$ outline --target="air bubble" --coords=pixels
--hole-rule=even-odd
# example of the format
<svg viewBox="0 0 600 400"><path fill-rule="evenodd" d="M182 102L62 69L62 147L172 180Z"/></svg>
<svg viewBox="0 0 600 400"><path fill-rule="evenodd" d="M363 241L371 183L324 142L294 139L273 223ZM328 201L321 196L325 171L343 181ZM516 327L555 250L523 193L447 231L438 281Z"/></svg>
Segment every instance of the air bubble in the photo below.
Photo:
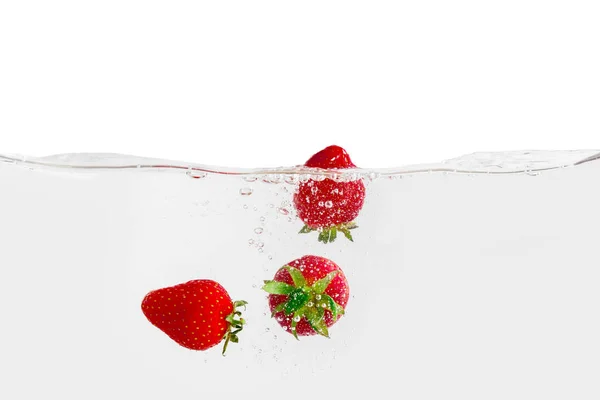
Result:
<svg viewBox="0 0 600 400"><path fill-rule="evenodd" d="M324 206L324 202L323 201L319 201L318 204L319 207L323 207Z"/></svg>
<svg viewBox="0 0 600 400"><path fill-rule="evenodd" d="M250 245L254 244L254 240L253 239L249 239L248 241L249 245Z"/></svg>
<svg viewBox="0 0 600 400"><path fill-rule="evenodd" d="M186 174L188 176L191 178L196 179L201 179L206 177L207 175L207 173L199 171L187 171Z"/></svg>
<svg viewBox="0 0 600 400"><path fill-rule="evenodd" d="M258 248L262 250L263 246L264 248L264 243L262 242L258 242L257 245Z"/></svg>
<svg viewBox="0 0 600 400"><path fill-rule="evenodd" d="M301 183L305 183L309 181L310 180L310 176L307 174L302 174L299 176L299 180Z"/></svg>
<svg viewBox="0 0 600 400"><path fill-rule="evenodd" d="M251 188L245 187L247 188L241 188L239 191L240 195L247 196L252 194L253 193L253 189Z"/></svg>
<svg viewBox="0 0 600 400"><path fill-rule="evenodd" d="M244 204L243 207L244 209L248 209L248 205L246 204Z"/></svg>
<svg viewBox="0 0 600 400"><path fill-rule="evenodd" d="M248 182L255 182L257 179L257 177L253 176L246 176L248 177L244 177L243 179Z"/></svg>
<svg viewBox="0 0 600 400"><path fill-rule="evenodd" d="M296 316L292 319L296 322L299 322L301 318L299 317L301 316Z"/></svg>
<svg viewBox="0 0 600 400"><path fill-rule="evenodd" d="M318 293L315 297L316 300L321 300L321 295L319 294Z"/></svg>
<svg viewBox="0 0 600 400"><path fill-rule="evenodd" d="M311 192L314 196L318 191L318 188L314 186L311 188Z"/></svg>
<svg viewBox="0 0 600 400"><path fill-rule="evenodd" d="M263 216L264 217L260 217L260 221L263 222L265 221L265 217Z"/></svg>
<svg viewBox="0 0 600 400"><path fill-rule="evenodd" d="M322 303L321 306L322 308L326 308L327 306L327 304L326 303Z"/></svg>
<svg viewBox="0 0 600 400"><path fill-rule="evenodd" d="M273 259L272 255L268 255L268 259L271 260Z"/></svg>
<svg viewBox="0 0 600 400"><path fill-rule="evenodd" d="M254 232L257 234L262 234L263 232L263 228L259 227L258 227L254 229Z"/></svg>
<svg viewBox="0 0 600 400"><path fill-rule="evenodd" d="M298 175L294 174L292 175L287 175L285 178L285 182L289 184L296 184L298 181Z"/></svg>
<svg viewBox="0 0 600 400"><path fill-rule="evenodd" d="M308 307L313 307L314 305L314 303L310 301L306 304Z"/></svg>
<svg viewBox="0 0 600 400"><path fill-rule="evenodd" d="M326 208L332 208L333 206L333 205L332 201L329 200L324 203L324 204Z"/></svg>
<svg viewBox="0 0 600 400"><path fill-rule="evenodd" d="M280 214L284 215L288 215L289 213L289 211L285 208L278 208L277 210Z"/></svg>

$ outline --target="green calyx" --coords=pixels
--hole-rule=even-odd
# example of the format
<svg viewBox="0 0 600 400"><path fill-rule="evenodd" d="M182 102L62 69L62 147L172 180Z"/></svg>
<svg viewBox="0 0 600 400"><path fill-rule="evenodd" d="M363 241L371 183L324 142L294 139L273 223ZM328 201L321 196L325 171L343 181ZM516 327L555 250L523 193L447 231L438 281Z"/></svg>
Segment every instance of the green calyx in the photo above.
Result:
<svg viewBox="0 0 600 400"><path fill-rule="evenodd" d="M238 334L243 328L245 321L241 316L241 311L237 310L237 308L246 306L247 302L242 300L233 302L234 311L225 318L228 324L227 330L223 338L225 341L222 352L224 356L229 342L238 343L239 339Z"/></svg>
<svg viewBox="0 0 600 400"><path fill-rule="evenodd" d="M293 281L293 285L278 281L271 280L266 281L262 289L271 294L282 295L288 296L287 300L278 305L273 311L272 316L282 311L286 316L292 316L291 331L295 338L299 340L296 329L298 323L302 318L306 318L306 320L315 332L322 336L329 337L327 326L324 317L326 309L330 311L335 322L340 316L344 314L344 310L332 297L325 293L325 291L331 282L340 271L332 271L321 279L309 286L300 270L290 266L283 267L290 273Z"/></svg>
<svg viewBox="0 0 600 400"><path fill-rule="evenodd" d="M335 241L337 237L338 232L340 232L349 240L353 242L353 238L350 231L358 227L356 223L351 221L351 222L341 224L328 227L313 228L307 225L305 225L298 233L309 233L315 231L319 232L318 239L319 242L328 243Z"/></svg>

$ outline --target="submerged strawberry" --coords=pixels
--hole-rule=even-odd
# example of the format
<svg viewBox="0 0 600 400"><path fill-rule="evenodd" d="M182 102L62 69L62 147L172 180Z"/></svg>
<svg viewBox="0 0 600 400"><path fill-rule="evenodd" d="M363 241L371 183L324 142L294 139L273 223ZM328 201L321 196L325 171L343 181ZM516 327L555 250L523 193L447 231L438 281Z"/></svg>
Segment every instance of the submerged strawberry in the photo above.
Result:
<svg viewBox="0 0 600 400"><path fill-rule="evenodd" d="M345 182L339 182L329 178L321 180L310 180L300 183L298 189L293 198L295 208L299 217L305 224L299 233L308 233L314 231L319 231L318 240L324 243L332 242L336 239L338 231L344 234L347 239L353 241L350 230L357 227L354 220L358 215L364 203L365 193L364 183L361 179ZM304 165L305 167L328 169L346 169L355 167L348 154L343 148L334 145L328 147L313 155Z"/></svg>
<svg viewBox="0 0 600 400"><path fill-rule="evenodd" d="M242 329L245 322L236 308L248 304L244 301L232 301L226 290L217 281L205 280L193 280L173 286L159 289L149 292L144 298L141 305L142 311L149 321L181 346L194 350L206 350L225 340L222 353L224 354L229 342L238 342L238 334Z"/></svg>
<svg viewBox="0 0 600 400"><path fill-rule="evenodd" d="M287 264L279 269L272 280L266 281L262 289L269 293L268 300L272 315L284 329L296 337L318 334L329 338L328 328L332 326L345 312L349 297L349 287L345 276L341 269L332 261L322 257L311 255L306 255Z"/></svg>

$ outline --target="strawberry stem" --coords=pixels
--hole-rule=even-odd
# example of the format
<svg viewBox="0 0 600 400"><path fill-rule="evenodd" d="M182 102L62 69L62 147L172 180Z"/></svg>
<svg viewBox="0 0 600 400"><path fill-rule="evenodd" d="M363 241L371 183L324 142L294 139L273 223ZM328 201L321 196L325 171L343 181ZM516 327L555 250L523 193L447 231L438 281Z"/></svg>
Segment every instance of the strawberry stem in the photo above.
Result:
<svg viewBox="0 0 600 400"><path fill-rule="evenodd" d="M353 238L350 230L358 228L358 226L354 221L349 222L327 227L320 227L316 228L305 225L303 227L298 233L309 233L315 231L319 232L318 241L324 243L330 243L336 240L338 231L340 232L349 240L353 242Z"/></svg>
<svg viewBox="0 0 600 400"><path fill-rule="evenodd" d="M242 300L233 302L234 311L225 318L228 323L227 331L224 335L224 339L225 341L222 352L222 355L225 355L229 342L237 343L239 342L238 333L242 331L245 321L241 316L242 312L236 309L243 306L245 311L245 307L247 302Z"/></svg>
<svg viewBox="0 0 600 400"><path fill-rule="evenodd" d="M283 267L289 272L294 283L293 285L286 284L278 281L266 281L262 289L271 294L286 295L287 299L275 307L272 313L273 318L277 313L282 312L287 316L292 316L292 321L290 327L291 332L297 340L298 336L296 329L298 322L304 317L313 330L320 335L330 338L324 316L326 310L330 311L335 322L344 312L344 308L337 303L332 297L324 293L331 282L337 275L340 271L333 271L309 286L304 277L299 269L289 266Z"/></svg>

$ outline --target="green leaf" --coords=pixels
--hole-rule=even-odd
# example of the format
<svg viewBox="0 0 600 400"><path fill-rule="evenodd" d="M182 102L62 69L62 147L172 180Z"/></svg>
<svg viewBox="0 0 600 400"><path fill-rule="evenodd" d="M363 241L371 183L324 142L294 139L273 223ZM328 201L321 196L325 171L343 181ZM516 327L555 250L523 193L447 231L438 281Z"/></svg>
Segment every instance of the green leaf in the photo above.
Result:
<svg viewBox="0 0 600 400"><path fill-rule="evenodd" d="M327 327L324 319L322 319L314 325L313 328L317 333L328 338L329 338L329 335Z"/></svg>
<svg viewBox="0 0 600 400"><path fill-rule="evenodd" d="M233 334L231 334L229 340L234 343L238 343L239 340L237 335Z"/></svg>
<svg viewBox="0 0 600 400"><path fill-rule="evenodd" d="M344 228L349 230L358 228L358 226L355 222L351 221L343 225L343 229Z"/></svg>
<svg viewBox="0 0 600 400"><path fill-rule="evenodd" d="M337 229L334 227L330 229L329 242L334 242L337 236Z"/></svg>
<svg viewBox="0 0 600 400"><path fill-rule="evenodd" d="M289 295L289 298L284 307L284 311L287 316L301 309L306 303L310 297L308 293L301 289L297 289Z"/></svg>
<svg viewBox="0 0 600 400"><path fill-rule="evenodd" d="M234 304L234 308L235 308L247 305L249 303L247 302L242 300L240 301L236 301L232 304Z"/></svg>
<svg viewBox="0 0 600 400"><path fill-rule="evenodd" d="M328 311L331 311L332 315L334 321L337 321L339 315L343 315L345 312L343 308L338 304L335 301L332 297L326 294L322 294L322 299L326 302Z"/></svg>
<svg viewBox="0 0 600 400"><path fill-rule="evenodd" d="M335 276L340 272L336 270L329 273L323 278L315 282L312 286L312 288L316 294L321 294L326 290L328 286L335 277Z"/></svg>
<svg viewBox="0 0 600 400"><path fill-rule="evenodd" d="M353 238L350 231L348 229L344 228L345 229L341 229L341 230L344 234L347 239L353 242Z"/></svg>
<svg viewBox="0 0 600 400"><path fill-rule="evenodd" d="M312 328L316 331L316 326L318 326L319 322L323 320L324 316L324 309L320 307L316 307L314 308L310 308L305 314L308 321Z"/></svg>
<svg viewBox="0 0 600 400"><path fill-rule="evenodd" d="M289 266L285 266L286 270L289 272L296 287L299 288L306 286L306 282L304 277L302 273L299 269Z"/></svg>
<svg viewBox="0 0 600 400"><path fill-rule="evenodd" d="M302 234L303 233L309 233L314 230L307 225L304 225L302 229L298 232Z"/></svg>
<svg viewBox="0 0 600 400"><path fill-rule="evenodd" d="M273 316L279 312L283 311L285 307L286 303L284 302L282 303L281 303L277 306L274 309L271 316L273 317Z"/></svg>
<svg viewBox="0 0 600 400"><path fill-rule="evenodd" d="M288 284L283 282L275 281L267 281L262 289L271 294L283 295L287 295L291 293L291 292L295 290L294 286Z"/></svg>
<svg viewBox="0 0 600 400"><path fill-rule="evenodd" d="M299 340L296 327L299 321L299 319L303 317L303 313L302 310L299 310L295 312L292 319L291 327L291 331L294 336L297 340Z"/></svg>

